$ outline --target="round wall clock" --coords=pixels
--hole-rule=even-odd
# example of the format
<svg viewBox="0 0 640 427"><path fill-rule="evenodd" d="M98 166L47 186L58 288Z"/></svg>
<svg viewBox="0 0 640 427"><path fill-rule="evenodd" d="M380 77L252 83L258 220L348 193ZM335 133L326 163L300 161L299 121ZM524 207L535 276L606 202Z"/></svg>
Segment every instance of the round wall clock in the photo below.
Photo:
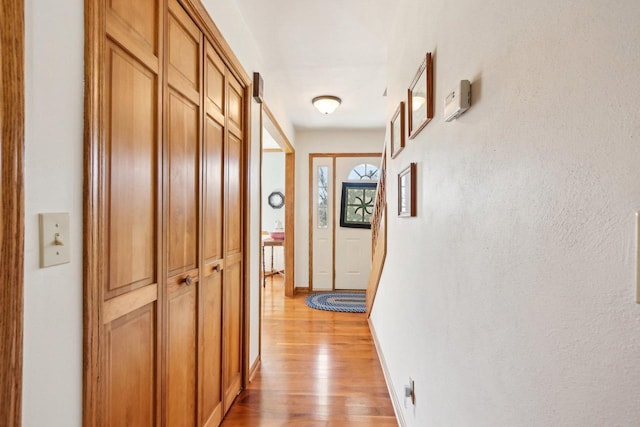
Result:
<svg viewBox="0 0 640 427"><path fill-rule="evenodd" d="M284 196L281 192L277 191L273 191L268 197L268 202L271 207L277 209L281 208L284 204Z"/></svg>

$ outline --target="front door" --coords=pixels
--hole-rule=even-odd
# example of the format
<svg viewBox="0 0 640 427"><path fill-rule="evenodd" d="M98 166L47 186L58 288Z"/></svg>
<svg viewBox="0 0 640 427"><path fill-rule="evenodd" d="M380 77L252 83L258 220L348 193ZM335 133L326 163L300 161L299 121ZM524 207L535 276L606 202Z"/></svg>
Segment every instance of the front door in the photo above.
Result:
<svg viewBox="0 0 640 427"><path fill-rule="evenodd" d="M371 265L371 230L366 228L349 228L340 226L342 187L343 182L377 182L376 172L381 158L368 154L312 155L310 176L311 184L310 228L311 230L310 277L313 290L328 290L339 289L362 290L366 289ZM367 176L372 170L374 175Z"/></svg>
<svg viewBox="0 0 640 427"><path fill-rule="evenodd" d="M344 227L340 225L340 217L345 196L342 191L344 182L377 182L377 175L369 175L377 170L377 166L380 161L380 157L342 157L336 159L336 172L335 189L337 202L334 207L336 220L335 239L335 289L350 289L365 290L368 285L369 274L371 267L371 228ZM362 204L366 207L359 208L358 214L373 212L373 199L368 193L362 192Z"/></svg>

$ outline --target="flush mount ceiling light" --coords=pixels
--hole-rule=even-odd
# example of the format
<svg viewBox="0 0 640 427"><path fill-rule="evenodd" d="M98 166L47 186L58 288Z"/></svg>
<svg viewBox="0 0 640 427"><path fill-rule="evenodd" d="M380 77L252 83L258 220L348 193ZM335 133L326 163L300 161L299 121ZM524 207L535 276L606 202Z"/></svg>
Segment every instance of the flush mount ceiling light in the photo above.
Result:
<svg viewBox="0 0 640 427"><path fill-rule="evenodd" d="M313 98L312 103L315 107L319 111L324 114L330 114L336 110L341 103L341 99L335 96L325 95Z"/></svg>

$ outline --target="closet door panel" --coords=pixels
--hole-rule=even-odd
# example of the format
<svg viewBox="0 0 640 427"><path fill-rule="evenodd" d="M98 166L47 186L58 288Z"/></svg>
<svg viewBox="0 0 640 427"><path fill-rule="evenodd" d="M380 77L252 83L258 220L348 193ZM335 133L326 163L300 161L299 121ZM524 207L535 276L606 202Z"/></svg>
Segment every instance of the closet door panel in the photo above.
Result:
<svg viewBox="0 0 640 427"><path fill-rule="evenodd" d="M224 116L226 111L225 104L226 67L211 45L207 43L206 51L205 74L205 101L207 114L220 123L224 124Z"/></svg>
<svg viewBox="0 0 640 427"><path fill-rule="evenodd" d="M223 416L222 374L222 273L213 271L205 280L202 292L203 305L202 388L202 425L218 425Z"/></svg>
<svg viewBox="0 0 640 427"><path fill-rule="evenodd" d="M243 346L242 341L243 303L243 228L244 212L242 182L243 143L241 131L234 129L233 112L235 108L233 99L237 99L237 104L243 105L242 92L237 90L235 79L230 76L227 88L229 102L227 122L228 126L225 162L226 167L225 220L225 265L223 289L223 330L224 344L223 372L225 396L224 400L225 412L231 406L242 385L242 360ZM240 111L235 124L242 123L242 115Z"/></svg>
<svg viewBox="0 0 640 427"><path fill-rule="evenodd" d="M194 103L199 104L201 84L200 79L200 70L202 54L201 47L201 32L180 6L171 1L168 22L168 76L169 84L178 90Z"/></svg>
<svg viewBox="0 0 640 427"><path fill-rule="evenodd" d="M243 136L242 132L243 126L243 116L244 118L243 110L244 106L243 89L239 82L232 76L229 76L228 83L229 81L228 90L228 109L227 113L229 129L233 133L242 140Z"/></svg>
<svg viewBox="0 0 640 427"><path fill-rule="evenodd" d="M227 255L242 253L242 221L243 212L241 188L242 172L241 167L242 145L242 141L230 133L227 147L227 160L226 164L227 168L227 192L226 196L227 214L225 225L227 247L225 251Z"/></svg>
<svg viewBox="0 0 640 427"><path fill-rule="evenodd" d="M168 111L169 120L168 125L168 169L167 173L168 181L168 200L169 204L168 213L168 268L170 277L197 267L198 225L198 192L199 172L198 167L199 153L198 124L199 126L198 107L171 89L169 94Z"/></svg>
<svg viewBox="0 0 640 427"><path fill-rule="evenodd" d="M157 245L156 236L157 172L156 168L157 148L156 119L157 111L156 76L121 49L109 43L108 64L109 111L107 136L110 162L109 175L109 278L106 293L107 297L156 282L156 269Z"/></svg>
<svg viewBox="0 0 640 427"><path fill-rule="evenodd" d="M183 285L180 289L173 290L168 309L169 313L168 355L167 400L167 425L173 427L190 427L196 425L196 369L197 339L196 329L197 325L197 293L194 286Z"/></svg>
<svg viewBox="0 0 640 427"><path fill-rule="evenodd" d="M107 0L107 19L117 21L117 25L121 26L126 33L129 39L139 44L150 53L157 55L158 49L158 0L139 0L135 1L127 0Z"/></svg>
<svg viewBox="0 0 640 427"><path fill-rule="evenodd" d="M155 336L156 322L155 303L151 303L111 323L106 327L107 345L108 351L107 355L108 401L107 407L108 425L117 426L153 426L155 409L155 370L156 366L155 349Z"/></svg>
<svg viewBox="0 0 640 427"><path fill-rule="evenodd" d="M100 400L97 419L101 425L127 425L152 426L158 424L160 314L158 292L160 249L159 226L160 222L159 189L160 111L159 40L161 36L160 4L154 0L145 0L135 3L112 0L106 2L104 54L101 107L104 127L100 135L100 158L94 167L99 170L100 179L92 184L99 188L100 201L99 214L103 219L98 236L104 250L91 255L98 258L103 279L100 283L102 300L100 320Z"/></svg>
<svg viewBox="0 0 640 427"><path fill-rule="evenodd" d="M206 263L222 258L223 208L223 182L224 178L223 161L224 129L221 125L209 116L207 116L205 127L205 147L204 166L205 170L204 215L203 235L204 239L204 258Z"/></svg>
<svg viewBox="0 0 640 427"><path fill-rule="evenodd" d="M223 108L225 77L225 66L207 42L204 67L205 121L204 127L203 184L203 258L204 262L202 296L202 372L201 405L202 424L208 426L218 426L223 416L222 363L224 350L222 335L222 286L224 274L223 232L224 216L224 148L225 134Z"/></svg>
<svg viewBox="0 0 640 427"><path fill-rule="evenodd" d="M166 355L166 425L172 427L189 427L199 425L198 406L198 389L201 379L199 368L201 347L200 343L201 299L201 216L200 209L202 187L201 186L202 126L201 91L202 36L198 29L176 0L169 0L168 5L166 52L167 64L166 70L165 115L165 159L164 166L166 211L165 209L167 276L166 283L168 305L166 327L167 332Z"/></svg>
<svg viewBox="0 0 640 427"><path fill-rule="evenodd" d="M225 395L224 399L225 413L231 405L236 396L241 391L242 369L242 286L242 268L241 257L237 256L232 258L232 263L225 268L225 279L223 288L224 292L223 300L224 302L223 315L224 377L224 385Z"/></svg>

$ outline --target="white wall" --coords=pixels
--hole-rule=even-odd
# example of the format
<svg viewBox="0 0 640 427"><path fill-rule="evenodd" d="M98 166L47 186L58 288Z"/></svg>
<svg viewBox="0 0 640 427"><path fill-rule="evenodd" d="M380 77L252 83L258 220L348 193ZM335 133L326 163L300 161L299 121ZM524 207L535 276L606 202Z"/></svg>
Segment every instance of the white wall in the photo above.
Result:
<svg viewBox="0 0 640 427"><path fill-rule="evenodd" d="M403 0L398 3L395 38L390 45L388 117L402 100L425 51L434 51L436 117L396 159L389 162L388 255L372 317L391 376L395 393L399 396L410 375L415 381L416 405L399 408L409 426L633 426L640 421L640 305L635 303L635 211L640 208L640 135L639 80L633 76L640 67L640 8L635 0L615 2L542 0L535 2L489 1ZM418 218L396 218L396 174L412 160L418 163ZM443 122L443 96L460 78L473 81L473 107L455 123Z"/></svg>
<svg viewBox="0 0 640 427"><path fill-rule="evenodd" d="M80 0L59 1L47 0L26 0L25 7L26 64L25 207L25 278L23 426L80 426L82 410L82 197L83 173L83 94L84 2ZM45 269L38 269L38 216L39 212L69 212L71 216L71 263ZM248 73L261 70L261 59L251 35L242 23L233 0L203 2ZM258 355L259 271L259 216L253 213L250 218L251 223L250 268L250 320L251 324L250 361L254 361ZM255 172L259 167L260 107L252 100L250 168ZM293 135L291 124L282 110L275 85L269 85L269 77L265 74L265 92L269 97L270 107L289 136ZM258 173L251 174L249 212L257 212L260 201Z"/></svg>
<svg viewBox="0 0 640 427"><path fill-rule="evenodd" d="M295 287L308 287L309 283L309 193L309 153L381 153L384 146L385 129L372 130L302 130L296 132L296 148L295 175L296 179L295 198Z"/></svg>
<svg viewBox="0 0 640 427"><path fill-rule="evenodd" d="M282 152L263 152L262 175L262 230L273 231L275 221L279 221L284 225L285 219L284 215L285 209L284 207L277 209L271 207L268 202L268 197L271 192L278 191L285 194L285 154Z"/></svg>
<svg viewBox="0 0 640 427"><path fill-rule="evenodd" d="M25 5L25 61L26 121L25 150L25 258L23 420L23 426L72 426L81 424L82 354L82 213L83 153L83 1L26 0ZM71 263L40 270L38 246L38 216L39 212L70 212L70 225Z"/></svg>
<svg viewBox="0 0 640 427"><path fill-rule="evenodd" d="M268 198L271 192L278 191L285 195L285 156L284 152L263 152L262 175L262 230L271 231L275 230L275 222L278 221L284 226L285 222L285 207L277 209L271 207L268 202ZM284 247L277 247L265 248L265 253L266 271L270 270L271 251L273 251L274 259L274 270L284 270ZM287 201L285 197L285 205Z"/></svg>

